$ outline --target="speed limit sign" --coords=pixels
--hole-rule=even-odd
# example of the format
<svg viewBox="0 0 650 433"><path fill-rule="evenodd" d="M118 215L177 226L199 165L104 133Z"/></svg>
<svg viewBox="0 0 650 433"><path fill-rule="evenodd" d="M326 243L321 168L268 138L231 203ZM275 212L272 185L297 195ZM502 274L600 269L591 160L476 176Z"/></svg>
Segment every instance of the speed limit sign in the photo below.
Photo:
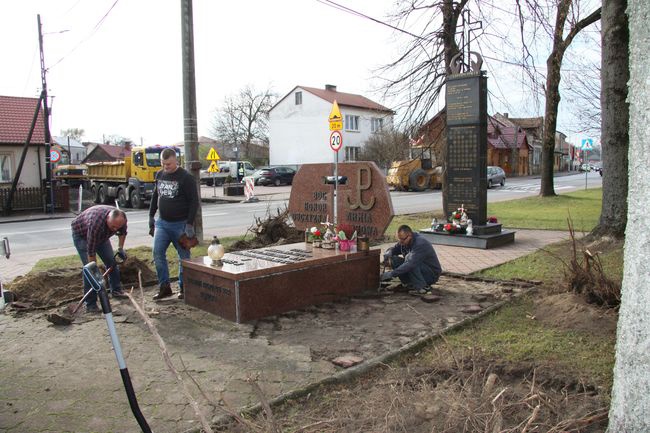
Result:
<svg viewBox="0 0 650 433"><path fill-rule="evenodd" d="M341 132L337 130L331 131L329 143L331 148L336 152L338 152L342 146L343 142L343 140Z"/></svg>

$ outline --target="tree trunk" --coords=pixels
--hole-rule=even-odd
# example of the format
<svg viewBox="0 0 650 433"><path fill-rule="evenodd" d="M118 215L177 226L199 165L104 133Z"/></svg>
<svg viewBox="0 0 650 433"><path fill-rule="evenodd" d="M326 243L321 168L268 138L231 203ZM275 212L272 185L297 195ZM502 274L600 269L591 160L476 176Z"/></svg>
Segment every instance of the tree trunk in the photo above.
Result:
<svg viewBox="0 0 650 433"><path fill-rule="evenodd" d="M628 0L610 0L602 3L602 33L601 102L602 121L601 136L603 171L602 209L599 223L591 233L597 236L609 235L620 238L624 236L627 219L627 196L628 186L629 108L627 102L627 83L629 79L629 62L628 49L629 39L628 20L625 11Z"/></svg>
<svg viewBox="0 0 650 433"><path fill-rule="evenodd" d="M541 183L540 188L540 196L555 196L553 176L554 170L554 162L555 138L557 122L557 116L560 99L559 85L561 78L560 72L566 45L563 39L564 28L572 0L561 0L557 6L557 12L554 30L552 50L547 59L547 72L545 92L545 112L542 151Z"/></svg>
<svg viewBox="0 0 650 433"><path fill-rule="evenodd" d="M624 432L633 433L650 431L650 373L650 302L650 267L648 263L648 246L650 242L650 179L647 172L647 162L650 158L650 84L648 80L650 73L650 59L647 53L647 42L650 38L650 29L647 24L647 18L650 14L650 3L646 0L629 0L627 8L630 40L629 49L630 76L629 85L629 130L630 148L628 197L633 205L628 207L628 220L630 224L625 238L622 298L619 316L612 398L610 407L608 432L615 433Z"/></svg>

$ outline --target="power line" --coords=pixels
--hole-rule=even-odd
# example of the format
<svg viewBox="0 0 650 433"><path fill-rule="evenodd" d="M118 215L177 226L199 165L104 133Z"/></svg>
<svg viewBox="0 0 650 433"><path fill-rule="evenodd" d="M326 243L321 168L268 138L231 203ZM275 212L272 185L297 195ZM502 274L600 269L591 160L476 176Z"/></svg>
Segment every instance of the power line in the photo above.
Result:
<svg viewBox="0 0 650 433"><path fill-rule="evenodd" d="M375 18L369 16L357 11L342 5L330 0L315 0L318 2L323 4L353 15L370 20L379 24L390 28L397 31L404 33L417 39L428 40L421 36L417 35L395 26Z"/></svg>
<svg viewBox="0 0 650 433"><path fill-rule="evenodd" d="M48 70L50 70L61 62L67 57L75 51L84 43L90 39L99 29L103 23L110 13L114 8L119 1L120 0L115 0L114 2L107 11L102 17L96 24L90 34L80 41L75 47L62 57L49 67Z"/></svg>

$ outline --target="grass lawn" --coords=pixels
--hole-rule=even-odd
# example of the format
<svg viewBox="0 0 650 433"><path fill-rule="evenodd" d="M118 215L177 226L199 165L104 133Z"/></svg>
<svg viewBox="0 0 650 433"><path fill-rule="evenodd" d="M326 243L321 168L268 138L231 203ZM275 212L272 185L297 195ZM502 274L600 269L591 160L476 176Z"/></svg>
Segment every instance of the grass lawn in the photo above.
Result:
<svg viewBox="0 0 650 433"><path fill-rule="evenodd" d="M560 195L552 197L531 197L488 204L487 216L495 216L504 227L510 228L558 230L567 230L567 218L571 217L575 230L581 232L589 232L597 223L600 215L602 198L602 188L594 188ZM414 229L430 227L432 218L442 219L446 220L442 213L435 213L431 212L396 216L385 233L391 236L400 224L408 224Z"/></svg>

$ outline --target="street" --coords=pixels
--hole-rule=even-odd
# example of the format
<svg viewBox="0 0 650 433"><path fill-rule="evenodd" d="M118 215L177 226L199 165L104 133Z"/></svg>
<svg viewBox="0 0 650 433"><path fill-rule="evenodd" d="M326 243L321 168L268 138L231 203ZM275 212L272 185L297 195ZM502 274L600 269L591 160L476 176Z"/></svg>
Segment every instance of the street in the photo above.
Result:
<svg viewBox="0 0 650 433"><path fill-rule="evenodd" d="M70 227L71 217L36 221L7 222L0 224L0 237L9 237L12 254L10 260L0 259L0 277L4 283L16 276L11 269L16 265L32 264L42 258L74 254L76 253L71 240ZM269 187L256 189L273 195L259 195L261 201L253 203L202 203L204 240L210 239L214 234L221 237L241 235L253 225L256 217L262 218L269 212L273 214L287 205L290 187ZM440 211L442 207L441 190L420 192L391 192L395 215L404 214ZM488 202L502 201L538 195L540 181L538 177L509 178L504 187L494 187L488 191ZM127 248L151 244L151 238L148 234L148 209L138 210L128 209L128 225ZM569 175L554 178L556 192L560 194L585 188L585 173ZM589 173L587 180L588 187L593 188L602 186L602 179L597 173ZM210 196L213 187L204 187L203 196Z"/></svg>

